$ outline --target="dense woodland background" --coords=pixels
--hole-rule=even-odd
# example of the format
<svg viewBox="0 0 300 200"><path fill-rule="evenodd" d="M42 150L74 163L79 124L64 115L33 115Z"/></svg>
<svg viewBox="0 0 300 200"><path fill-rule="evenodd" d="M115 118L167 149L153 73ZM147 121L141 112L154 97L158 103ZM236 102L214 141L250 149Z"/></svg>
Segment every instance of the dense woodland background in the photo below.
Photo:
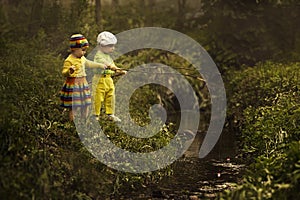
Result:
<svg viewBox="0 0 300 200"><path fill-rule="evenodd" d="M6 40L10 39L15 41L35 38L44 34L46 47L54 47L53 50L64 51L66 46L56 44L64 44L71 33L82 31L93 43L98 32L108 30L116 33L136 27L154 26L170 28L187 34L198 40L219 64L240 66L244 64L252 65L259 61L266 60L295 60L299 55L299 6L297 1L288 0L284 1L272 0L235 1L177 0L172 1L164 0L155 0L125 1L117 0L105 1L101 0L89 1L58 1L47 0L35 1L1 0L1 30L2 38Z"/></svg>
<svg viewBox="0 0 300 200"><path fill-rule="evenodd" d="M68 40L71 34L80 32L85 35L94 47L97 34L101 31L106 30L116 33L138 27L152 26L169 28L185 33L197 41L207 50L219 68L224 80L228 97L228 108L227 121L223 132L234 131L239 139L240 149L238 155L245 164L249 165L242 181L238 183L235 189L219 195L222 199L295 199L299 196L300 162L300 100L299 96L300 20L300 2L296 0L234 0L230 1L220 0L105 0L39 0L1 0L0 17L0 51L1 55L0 104L1 113L0 122L0 196L9 199L99 199L115 195L121 195L123 190L145 186L172 174L172 167L157 171L138 175L119 172L108 168L90 155L81 143L73 125L67 122L67 114L59 105L58 93L64 80L60 72L63 60L68 53ZM132 53L117 62L120 66L129 69L140 62L160 62L177 67L183 72L189 65L178 66L182 61L174 55L149 50ZM115 135L115 126L109 125L107 129L113 139L130 149L138 151L145 145L154 144L150 150L166 145L172 136L174 127L170 125L158 136L147 141L140 141L136 146L123 134ZM172 109L173 101L168 95L161 95L156 88L148 87L136 95L133 99L138 104L156 103L158 94L164 97L165 105ZM188 78L198 94L205 116L209 116L209 95L203 84L190 75ZM145 121L147 110L132 107L137 122Z"/></svg>

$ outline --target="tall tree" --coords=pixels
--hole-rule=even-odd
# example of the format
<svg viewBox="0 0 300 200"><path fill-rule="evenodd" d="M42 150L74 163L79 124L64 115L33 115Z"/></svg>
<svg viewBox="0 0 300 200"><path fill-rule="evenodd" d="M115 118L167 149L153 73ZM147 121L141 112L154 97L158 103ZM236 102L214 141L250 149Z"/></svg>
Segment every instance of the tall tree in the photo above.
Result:
<svg viewBox="0 0 300 200"><path fill-rule="evenodd" d="M112 5L111 3L112 9L114 12L115 13L119 8L119 0L112 0Z"/></svg>
<svg viewBox="0 0 300 200"><path fill-rule="evenodd" d="M115 7L119 6L119 0L112 0L112 6Z"/></svg>
<svg viewBox="0 0 300 200"><path fill-rule="evenodd" d="M186 1L188 0L177 0L178 10L177 18L176 23L176 28L179 29L183 28L185 19L185 13Z"/></svg>
<svg viewBox="0 0 300 200"><path fill-rule="evenodd" d="M28 32L31 36L32 35L37 32L42 24L42 19L41 21L42 16L43 12L42 14L43 8L44 0L40 0L38 1L34 1L33 5L32 3L32 8L31 12L29 28Z"/></svg>
<svg viewBox="0 0 300 200"><path fill-rule="evenodd" d="M146 3L145 0L139 0L139 5L143 11L146 7Z"/></svg>
<svg viewBox="0 0 300 200"><path fill-rule="evenodd" d="M156 4L156 0L148 0L147 4L148 4L147 8L145 9L149 10L149 16L146 20L146 25L149 26L153 26L154 21L153 19L155 6Z"/></svg>
<svg viewBox="0 0 300 200"><path fill-rule="evenodd" d="M100 31L102 30L102 24L101 19L102 21L101 9L102 5L101 4L101 0L94 0L96 1L95 3L95 5L96 3L95 8L96 24L99 32Z"/></svg>

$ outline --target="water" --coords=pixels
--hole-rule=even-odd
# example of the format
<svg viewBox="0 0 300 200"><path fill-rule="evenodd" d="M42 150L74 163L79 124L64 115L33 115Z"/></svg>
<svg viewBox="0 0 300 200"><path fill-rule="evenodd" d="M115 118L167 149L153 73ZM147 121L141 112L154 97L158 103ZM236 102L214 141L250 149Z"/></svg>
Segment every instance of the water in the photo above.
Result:
<svg viewBox="0 0 300 200"><path fill-rule="evenodd" d="M143 189L132 190L124 192L121 196L115 199L160 199L214 199L218 194L226 189L232 189L234 184L235 183L239 182L241 171L244 167L236 157L235 159L236 154L237 154L235 134L233 133L223 132L217 144L207 157L203 159L199 159L198 156L199 150L204 137L205 137L205 133L199 131L190 147L181 158L173 163L172 166L174 173L170 176L164 178L156 184L149 185Z"/></svg>
<svg viewBox="0 0 300 200"><path fill-rule="evenodd" d="M174 163L174 174L171 176L164 179L156 186L159 191L161 191L161 196L156 195L158 199L211 199L216 197L218 193L226 189L231 189L235 183L239 182L240 172L243 168L239 160L235 158L236 154L235 135L232 133L223 133L218 142L213 150L205 159L198 159L199 150L204 137L206 133L198 132L192 144L183 157Z"/></svg>
<svg viewBox="0 0 300 200"><path fill-rule="evenodd" d="M165 177L160 181L158 183L149 185L135 190L131 188L126 191L123 191L116 199L158 199L211 199L215 198L218 194L226 189L232 189L234 184L239 182L241 171L244 167L236 157L237 153L236 140L235 133L224 129L217 143L213 149L205 158L201 159L199 157L199 151L207 130L207 122L205 125L205 115L201 115L204 116L200 120L202 123L195 134L195 138L189 149L185 152L183 156L172 164L173 174ZM180 114L176 114L172 116L168 116L168 121L177 124L180 122ZM189 120L184 120L185 127L189 127Z"/></svg>

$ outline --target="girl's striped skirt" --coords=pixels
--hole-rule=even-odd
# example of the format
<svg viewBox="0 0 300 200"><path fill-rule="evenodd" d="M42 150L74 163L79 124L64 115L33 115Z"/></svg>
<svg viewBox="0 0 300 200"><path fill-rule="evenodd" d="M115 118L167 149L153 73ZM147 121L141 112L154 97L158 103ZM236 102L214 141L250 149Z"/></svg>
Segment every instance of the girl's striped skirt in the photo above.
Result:
<svg viewBox="0 0 300 200"><path fill-rule="evenodd" d="M87 81L85 77L67 77L67 78L64 84L60 93L61 105L61 106L66 108L79 107L91 105L91 95L89 87Z"/></svg>

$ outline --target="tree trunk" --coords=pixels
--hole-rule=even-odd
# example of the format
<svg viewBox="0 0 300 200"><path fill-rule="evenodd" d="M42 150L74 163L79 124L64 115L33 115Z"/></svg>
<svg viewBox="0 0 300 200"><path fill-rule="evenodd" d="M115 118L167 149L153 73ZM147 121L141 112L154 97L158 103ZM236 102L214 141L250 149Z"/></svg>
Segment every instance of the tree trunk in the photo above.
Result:
<svg viewBox="0 0 300 200"><path fill-rule="evenodd" d="M119 0L112 0L112 3L111 6L114 14L118 9L119 7Z"/></svg>
<svg viewBox="0 0 300 200"><path fill-rule="evenodd" d="M44 0L38 0L40 1L35 1L32 6L30 20L28 28L29 29L28 32L31 36L32 35L38 32L39 29L41 24L41 20L43 7Z"/></svg>
<svg viewBox="0 0 300 200"><path fill-rule="evenodd" d="M184 21L185 17L184 16L185 14L186 0L179 0L177 1L178 5L178 12L176 26L177 29L182 29L184 25Z"/></svg>
<svg viewBox="0 0 300 200"><path fill-rule="evenodd" d="M146 25L149 26L153 26L154 22L153 17L154 13L154 9L156 2L156 0L148 0L148 4L147 9L148 9L150 13L148 19L146 19Z"/></svg>
<svg viewBox="0 0 300 200"><path fill-rule="evenodd" d="M119 0L112 0L112 6L114 7L118 7L119 5Z"/></svg>
<svg viewBox="0 0 300 200"><path fill-rule="evenodd" d="M145 10L146 6L146 4L145 0L139 0L139 5L142 10Z"/></svg>
<svg viewBox="0 0 300 200"><path fill-rule="evenodd" d="M98 30L98 32L102 31L102 24L101 19L102 21L101 10L101 6L102 8L101 4L101 0L94 0L96 1L95 4L95 9L96 23Z"/></svg>

